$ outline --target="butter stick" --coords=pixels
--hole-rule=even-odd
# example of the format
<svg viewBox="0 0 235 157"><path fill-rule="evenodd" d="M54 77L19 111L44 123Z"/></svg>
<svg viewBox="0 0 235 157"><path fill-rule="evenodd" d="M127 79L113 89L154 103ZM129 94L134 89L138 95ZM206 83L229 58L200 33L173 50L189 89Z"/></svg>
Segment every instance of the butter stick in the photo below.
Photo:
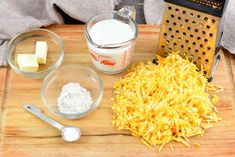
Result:
<svg viewBox="0 0 235 157"><path fill-rule="evenodd" d="M45 41L38 41L36 42L35 55L39 64L46 64L47 58L47 53L48 49L47 42Z"/></svg>
<svg viewBox="0 0 235 157"><path fill-rule="evenodd" d="M30 72L34 72L38 71L38 67L39 67L37 60L34 54L18 54L17 57L17 63L21 71Z"/></svg>

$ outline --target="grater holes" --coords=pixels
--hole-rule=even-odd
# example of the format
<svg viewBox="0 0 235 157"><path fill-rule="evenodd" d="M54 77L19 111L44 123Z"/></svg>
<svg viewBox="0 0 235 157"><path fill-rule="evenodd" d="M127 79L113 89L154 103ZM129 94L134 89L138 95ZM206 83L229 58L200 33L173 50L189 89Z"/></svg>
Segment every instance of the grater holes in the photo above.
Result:
<svg viewBox="0 0 235 157"><path fill-rule="evenodd" d="M170 15L171 17L172 18L176 17L172 14Z"/></svg>
<svg viewBox="0 0 235 157"><path fill-rule="evenodd" d="M217 39L217 35L215 29L217 30L217 26L214 26L219 22L219 18L192 10L179 6L171 4L167 4L166 8L168 12L164 15L163 22L162 32L159 45L159 50L157 53L163 56L166 52L168 55L171 50L180 53L180 55L186 54L189 58L189 55L193 54L194 56L193 60L190 61L196 63L200 71L202 65L206 72L207 72L207 76L210 72L210 68L212 67L212 63L211 58L213 57L212 52L214 52L214 46L213 42ZM167 9L169 5L173 8L170 10ZM166 37L164 36L164 32L168 33ZM212 38L210 37L210 33L213 33ZM166 44L166 40L169 40L168 44ZM204 60L208 59L209 61L208 63ZM211 50L206 49L210 46ZM191 17L191 13L193 13L193 17ZM174 14L174 18L170 17ZM205 51L204 55L201 54ZM160 46L164 45L164 47Z"/></svg>
<svg viewBox="0 0 235 157"><path fill-rule="evenodd" d="M167 33L166 32L162 35L167 36Z"/></svg>
<svg viewBox="0 0 235 157"><path fill-rule="evenodd" d="M212 37L213 37L213 33L210 33L209 36Z"/></svg>
<svg viewBox="0 0 235 157"><path fill-rule="evenodd" d="M183 24L180 24L180 28L183 28L184 27Z"/></svg>
<svg viewBox="0 0 235 157"><path fill-rule="evenodd" d="M193 61L194 64L197 64L195 63L197 62Z"/></svg>
<svg viewBox="0 0 235 157"><path fill-rule="evenodd" d="M168 40L166 40L166 44L170 44L170 41Z"/></svg>
<svg viewBox="0 0 235 157"><path fill-rule="evenodd" d="M202 34L205 35L207 33L204 31L202 31Z"/></svg>
<svg viewBox="0 0 235 157"><path fill-rule="evenodd" d="M204 55L205 57L206 53L205 50L204 52L203 50L202 55Z"/></svg>
<svg viewBox="0 0 235 157"><path fill-rule="evenodd" d="M170 6L169 5L168 10L172 10L172 7Z"/></svg>
<svg viewBox="0 0 235 157"><path fill-rule="evenodd" d="M215 9L219 8L215 5L213 5L211 6Z"/></svg>
<svg viewBox="0 0 235 157"><path fill-rule="evenodd" d="M192 1L195 3L197 3L205 6L210 7L214 9L221 9L222 5L223 2L216 0L189 0Z"/></svg>
<svg viewBox="0 0 235 157"><path fill-rule="evenodd" d="M211 47L209 46L208 45L207 50L211 50Z"/></svg>
<svg viewBox="0 0 235 157"><path fill-rule="evenodd" d="M209 59L205 59L205 62L208 63L209 61Z"/></svg>
<svg viewBox="0 0 235 157"><path fill-rule="evenodd" d="M208 17L204 17L204 21L207 22L208 21Z"/></svg>
<svg viewBox="0 0 235 157"><path fill-rule="evenodd" d="M208 73L205 71L203 71L203 74L206 75Z"/></svg>
<svg viewBox="0 0 235 157"><path fill-rule="evenodd" d="M199 23L199 28L202 28L203 26L203 24L201 23Z"/></svg>
<svg viewBox="0 0 235 157"><path fill-rule="evenodd" d="M181 12L184 14L186 14L186 11L184 10Z"/></svg>
<svg viewBox="0 0 235 157"><path fill-rule="evenodd" d="M195 46L192 45L192 42L195 41L197 45L198 53L200 53L203 51L199 46L201 42L202 41L197 40L197 37L200 36L203 43L204 37L209 37L209 33L212 31L206 32L207 36L202 36L200 35L203 29L198 27L199 23L203 23L203 27L210 23L206 23L205 25L204 20L203 21L204 16L200 17L200 22L197 18L197 13L194 13L194 19L190 19L190 12L192 11L187 11L186 15L182 15L182 11L179 7L179 11L177 15L175 12L176 7L172 7L171 12L169 12L168 16L169 24L166 25L166 29L163 33L166 31L167 35L167 37L161 39L165 40L170 40L169 46L165 44L165 45L164 49L161 50L161 46L158 48L160 48L160 52L163 57L164 52L170 53L168 52L172 49L173 51L178 50L183 53L187 53L194 54L194 59L191 61L196 61L200 67L199 63L200 64L201 64L197 59L200 54L196 54L195 51ZM173 19L169 16L174 13L174 19ZM189 19L187 23L185 23L185 19ZM183 24L183 28L179 28L181 24ZM192 27L191 28L190 31L188 30L188 26ZM190 34L192 34L194 38L190 38ZM205 58L203 57L202 56L203 60L200 60L205 62ZM171 38L171 35L174 35L174 39ZM176 26L173 25L174 22L176 22ZM186 39L188 39L188 43L185 42ZM181 39L181 42L177 41ZM207 46L208 45L203 46L206 48ZM198 29L198 33L197 30L194 29ZM166 21L166 20L167 19L163 20ZM171 47L171 49L168 48ZM176 33L179 32L178 34ZM182 33L185 32L184 34ZM160 44L163 45L164 45L164 44ZM180 46L183 45L182 47ZM203 50L206 51L208 50Z"/></svg>
<svg viewBox="0 0 235 157"><path fill-rule="evenodd" d="M160 47L163 49L166 47L163 45Z"/></svg>
<svg viewBox="0 0 235 157"><path fill-rule="evenodd" d="M192 13L190 13L190 16L193 17L195 15Z"/></svg>
<svg viewBox="0 0 235 157"><path fill-rule="evenodd" d="M192 1L199 4L204 5L208 7L212 7L214 9L221 9L221 4L222 6L221 2L220 2L217 0L190 0Z"/></svg>
<svg viewBox="0 0 235 157"><path fill-rule="evenodd" d="M192 54L189 55L189 60L193 60L194 59L194 55Z"/></svg>
<svg viewBox="0 0 235 157"><path fill-rule="evenodd" d="M174 10L177 12L180 10L177 8Z"/></svg>
<svg viewBox="0 0 235 157"><path fill-rule="evenodd" d="M162 56L167 57L168 55L168 53L164 53L164 55Z"/></svg>

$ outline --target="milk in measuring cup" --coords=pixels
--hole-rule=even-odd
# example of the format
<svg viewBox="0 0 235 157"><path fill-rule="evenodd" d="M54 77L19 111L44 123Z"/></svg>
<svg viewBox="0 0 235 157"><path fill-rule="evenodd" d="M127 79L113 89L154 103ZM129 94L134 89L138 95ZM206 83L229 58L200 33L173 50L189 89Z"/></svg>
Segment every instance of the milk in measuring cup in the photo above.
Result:
<svg viewBox="0 0 235 157"><path fill-rule="evenodd" d="M112 74L118 73L126 69L131 62L132 55L134 47L134 41L133 41L128 44L121 45L124 43L134 38L134 31L129 24L127 24L115 19L105 19L107 20L103 20L96 23L90 28L89 33L90 37L95 44L100 45L105 45L116 44L108 48L102 47L101 48L93 45L92 43L88 42L88 46L90 50L90 55L92 59L93 64L97 67L96 68L104 72Z"/></svg>

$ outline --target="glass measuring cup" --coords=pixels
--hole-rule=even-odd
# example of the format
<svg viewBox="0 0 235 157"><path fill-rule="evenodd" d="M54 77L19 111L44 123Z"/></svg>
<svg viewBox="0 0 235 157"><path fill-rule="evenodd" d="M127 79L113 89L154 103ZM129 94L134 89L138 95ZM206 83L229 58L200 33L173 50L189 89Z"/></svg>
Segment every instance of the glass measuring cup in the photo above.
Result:
<svg viewBox="0 0 235 157"><path fill-rule="evenodd" d="M136 22L134 21L135 17L135 11L134 7L128 6L124 6L123 8L118 11L113 11L112 13L108 13L100 14L95 16L89 20L85 27L85 36L87 40L87 44L90 51L90 56L93 63L97 69L105 73L112 74L114 74L119 73L123 71L129 66L131 62L135 44L135 40L137 36L138 32L138 28ZM119 43L112 43L100 44L94 41L91 36L90 31L93 26L97 23L104 20L108 20L110 19L114 19L125 24L129 26L133 32L133 33L132 37L127 39L126 41ZM105 33L101 34L102 35L100 36L105 35L106 31ZM114 31L112 35L115 35Z"/></svg>

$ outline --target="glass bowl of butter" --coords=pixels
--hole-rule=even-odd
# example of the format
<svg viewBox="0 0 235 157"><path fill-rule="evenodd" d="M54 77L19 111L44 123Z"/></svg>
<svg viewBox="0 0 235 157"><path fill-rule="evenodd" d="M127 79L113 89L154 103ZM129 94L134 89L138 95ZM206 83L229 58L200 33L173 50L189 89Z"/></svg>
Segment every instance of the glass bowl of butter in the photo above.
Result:
<svg viewBox="0 0 235 157"><path fill-rule="evenodd" d="M53 32L49 30L43 29L33 29L28 31L21 33L17 35L12 39L8 45L7 50L7 54L6 58L10 66L16 73L27 77L36 78L36 79L45 77L46 75L55 70L60 66L63 60L64 54L64 46L63 42L58 35Z"/></svg>

